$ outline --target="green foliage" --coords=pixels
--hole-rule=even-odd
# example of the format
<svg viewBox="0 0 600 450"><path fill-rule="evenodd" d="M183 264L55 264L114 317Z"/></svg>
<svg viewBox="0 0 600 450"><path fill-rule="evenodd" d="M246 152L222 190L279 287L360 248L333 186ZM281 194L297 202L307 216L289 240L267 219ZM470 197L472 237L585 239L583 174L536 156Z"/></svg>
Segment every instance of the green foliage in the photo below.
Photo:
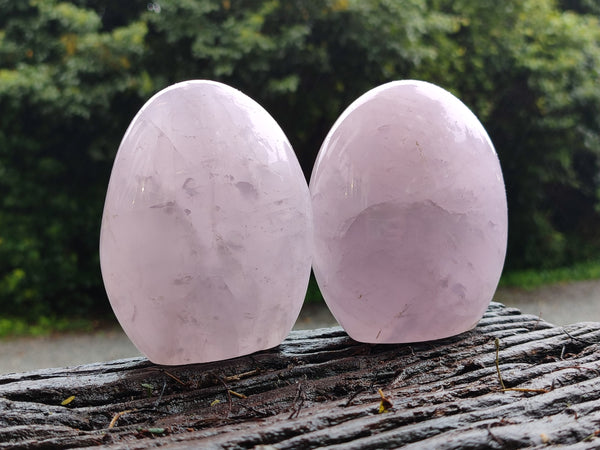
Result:
<svg viewBox="0 0 600 450"><path fill-rule="evenodd" d="M598 249L598 184L600 140L598 73L600 66L600 29L597 18L560 11L552 0L512 0L501 2L486 0L476 2L442 0L433 4L457 18L458 29L442 38L445 58L440 72L436 64L419 68L421 76L438 82L454 91L482 120L498 151L506 182L509 208L509 244L507 262L508 268L547 267L568 264L585 257L590 248Z"/></svg>
<svg viewBox="0 0 600 450"><path fill-rule="evenodd" d="M400 2L377 0L333 0L316 2L275 0L242 2L190 1L162 0L160 14L148 13L151 32L148 38L152 61L161 66L149 70L160 87L189 78L210 78L230 84L258 100L278 121L292 142L307 178L320 145L326 133L342 110L358 96L378 84L408 75L410 70L425 60L433 60L437 53L435 45L424 38L428 33L443 32L451 27L451 23L439 14L428 15L425 3L415 0ZM170 67L169 72L162 69L164 65Z"/></svg>
<svg viewBox="0 0 600 450"><path fill-rule="evenodd" d="M0 299L4 315L16 314L36 317L53 313L80 314L93 311L96 306L105 310L98 270L97 243L100 213L111 159L123 125L140 104L140 94L145 95L138 66L144 51L145 23L136 23L107 32L100 31L101 20L94 11L76 7L69 3L45 0L29 3L27 8L20 2L2 2L0 57L0 113L2 117L0 132Z"/></svg>
<svg viewBox="0 0 600 450"><path fill-rule="evenodd" d="M335 119L356 97L378 84L401 78L417 78L435 82L457 94L483 121L497 149L505 175L510 212L508 268L555 267L588 258L600 249L599 214L600 89L600 32L598 3L587 0L476 0L324 0L316 1L290 0L159 0L155 2L108 0L33 0L26 2L0 0L0 185L0 304L5 315L35 316L96 314L108 310L99 273L97 243L102 204L113 157L126 127L144 101L161 88L183 79L210 78L235 86L264 105L289 136L308 178L319 146ZM313 288L308 297L319 296Z"/></svg>
<svg viewBox="0 0 600 450"><path fill-rule="evenodd" d="M576 281L580 281L596 279L600 279L600 261L595 261L579 262L567 267L560 267L549 269L528 269L505 272L500 281L500 286L507 287L515 287L527 290L532 290L545 285Z"/></svg>
<svg viewBox="0 0 600 450"><path fill-rule="evenodd" d="M0 339L8 337L12 338L17 337L31 337L48 335L57 332L84 332L88 333L95 329L98 324L91 320L77 318L77 319L62 317L63 318L41 316L32 321L23 319L22 317L0 317Z"/></svg>
<svg viewBox="0 0 600 450"><path fill-rule="evenodd" d="M323 297L321 293L315 277L311 271L309 282L305 299L305 302L314 303L318 303L324 301Z"/></svg>

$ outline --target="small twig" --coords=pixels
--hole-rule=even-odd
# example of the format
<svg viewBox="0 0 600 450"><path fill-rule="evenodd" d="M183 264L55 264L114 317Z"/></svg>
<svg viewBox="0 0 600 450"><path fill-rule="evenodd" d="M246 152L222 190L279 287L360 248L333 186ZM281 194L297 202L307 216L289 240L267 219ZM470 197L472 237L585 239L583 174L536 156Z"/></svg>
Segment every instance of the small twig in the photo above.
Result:
<svg viewBox="0 0 600 450"><path fill-rule="evenodd" d="M109 424L108 428L111 429L115 426L118 419L122 416L128 413L136 411L136 409L132 409L130 410L126 410L118 412L114 415L110 423Z"/></svg>
<svg viewBox="0 0 600 450"><path fill-rule="evenodd" d="M579 442L585 442L590 441L599 436L600 436L600 429L598 430L596 430L591 434L586 437L582 440Z"/></svg>
<svg viewBox="0 0 600 450"><path fill-rule="evenodd" d="M367 388L362 387L356 391L349 397L347 401L343 406L346 407L350 406L351 402L361 393L367 390L365 389Z"/></svg>
<svg viewBox="0 0 600 450"><path fill-rule="evenodd" d="M250 371L249 371L239 374L229 376L222 378L226 381L238 381L242 379L243 378L249 377L253 375L257 374L261 371L258 369L254 369Z"/></svg>
<svg viewBox="0 0 600 450"><path fill-rule="evenodd" d="M562 328L562 331L569 337L574 340L579 341L586 344L591 345L595 345L599 344L598 342L594 342L585 340L577 337L572 336L565 328Z"/></svg>
<svg viewBox="0 0 600 450"><path fill-rule="evenodd" d="M188 386L189 385L181 380L181 379L174 375L170 373L166 370L162 368L158 367L154 368L151 368L151 370L159 371L168 376L178 383L184 386Z"/></svg>
<svg viewBox="0 0 600 450"><path fill-rule="evenodd" d="M298 416L303 406L305 399L305 394L302 386L302 382L300 380L297 384L297 388L296 395L291 407L292 413L288 416L288 420Z"/></svg>
<svg viewBox="0 0 600 450"><path fill-rule="evenodd" d="M570 407L565 408L564 411L566 413L574 414L573 415L575 420L578 420L578 415L576 411L569 406Z"/></svg>
<svg viewBox="0 0 600 450"><path fill-rule="evenodd" d="M550 392L546 389L521 388L507 388L505 385L501 375L499 363L499 348L500 346L498 338L495 338L496 354L495 363L499 380L501 387L501 391L505 392L506 391L528 392L541 393L545 393Z"/></svg>
<svg viewBox="0 0 600 450"><path fill-rule="evenodd" d="M231 394L229 389L226 389L227 396L228 400L228 415L227 413L228 417L231 412L233 407L233 404Z"/></svg>
<svg viewBox="0 0 600 450"><path fill-rule="evenodd" d="M154 409L156 409L160 403L162 399L166 386L167 383L166 378L163 382L163 386L160 394L157 401L155 402Z"/></svg>
<svg viewBox="0 0 600 450"><path fill-rule="evenodd" d="M186 386L186 383L185 383L180 379L174 375L165 370L163 370L163 374L164 373L171 378L180 384L184 386Z"/></svg>
<svg viewBox="0 0 600 450"><path fill-rule="evenodd" d="M246 395L238 393L230 389L228 389L228 393L237 397L241 399L246 399L247 397Z"/></svg>
<svg viewBox="0 0 600 450"><path fill-rule="evenodd" d="M504 441L493 434L490 428L491 428L491 425L489 423L487 426L487 430L491 438L499 444L502 445L504 445Z"/></svg>
<svg viewBox="0 0 600 450"><path fill-rule="evenodd" d="M232 396L232 395L239 398L243 399L247 398L247 396L243 394L237 392L230 389L225 380L225 379L220 377L216 375L213 376L222 384L225 389L227 396L229 409L228 410L228 416L230 412L231 413L233 407Z"/></svg>
<svg viewBox="0 0 600 450"><path fill-rule="evenodd" d="M220 377L216 375L215 376L215 377L224 387L225 388L228 400L228 407L229 405L228 414L231 413L233 405L232 401L231 392L232 392L229 388L225 381Z"/></svg>

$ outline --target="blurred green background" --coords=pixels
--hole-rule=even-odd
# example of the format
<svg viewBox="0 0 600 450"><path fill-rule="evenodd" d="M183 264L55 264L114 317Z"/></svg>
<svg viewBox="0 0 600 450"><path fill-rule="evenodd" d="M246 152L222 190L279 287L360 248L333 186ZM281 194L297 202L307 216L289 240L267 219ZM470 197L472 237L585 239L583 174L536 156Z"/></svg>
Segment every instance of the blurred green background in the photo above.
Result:
<svg viewBox="0 0 600 450"><path fill-rule="evenodd" d="M70 0L0 0L0 302L2 323L46 323L68 327L78 318L103 317L110 313L99 270L98 239L104 197L115 152L130 121L148 98L169 84L188 79L214 79L236 87L262 104L279 122L291 141L308 179L319 146L336 118L356 97L379 84L397 79L424 79L452 91L478 115L496 146L504 173L509 203L509 240L504 283L526 284L533 279L552 281L552 276L589 277L600 275L600 4L595 0L179 0ZM312 284L308 298L318 298L318 290Z"/></svg>

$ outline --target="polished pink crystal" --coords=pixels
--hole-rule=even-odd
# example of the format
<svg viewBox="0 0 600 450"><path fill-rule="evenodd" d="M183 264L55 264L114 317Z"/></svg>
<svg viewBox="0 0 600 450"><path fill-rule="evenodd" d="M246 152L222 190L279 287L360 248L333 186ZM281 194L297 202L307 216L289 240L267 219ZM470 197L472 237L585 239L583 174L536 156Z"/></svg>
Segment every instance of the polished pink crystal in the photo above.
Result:
<svg viewBox="0 0 600 450"><path fill-rule="evenodd" d="M237 90L219 83L207 81L190 81L177 84L160 92L147 102L129 126L116 157L108 189L102 223L100 246L101 267L106 289L115 314L132 342L153 362L161 364L186 364L226 359L277 346L292 328L302 305L310 273L312 220L308 187L292 148L279 126L261 106Z"/></svg>
<svg viewBox="0 0 600 450"><path fill-rule="evenodd" d="M476 325L493 296L503 267L507 236L507 211L505 191L500 165L494 148L482 125L471 111L449 92L429 83L409 80L388 83L370 91L355 101L336 122L321 147L310 182L315 228L313 263L316 277L325 299L336 319L355 340L376 343L395 343L431 340L461 333Z"/></svg>

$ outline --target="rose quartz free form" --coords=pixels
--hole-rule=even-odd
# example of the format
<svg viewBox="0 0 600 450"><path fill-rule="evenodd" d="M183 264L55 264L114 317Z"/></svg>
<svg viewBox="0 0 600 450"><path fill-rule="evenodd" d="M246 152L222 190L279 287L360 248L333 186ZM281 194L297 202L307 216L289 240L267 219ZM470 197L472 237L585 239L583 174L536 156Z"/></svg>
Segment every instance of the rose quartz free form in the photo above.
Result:
<svg viewBox="0 0 600 450"><path fill-rule="evenodd" d="M318 284L331 311L350 336L359 341L375 343L413 342L443 338L469 330L479 321L493 296L503 267L507 237L507 207L502 173L494 147L480 122L468 108L450 93L432 84L411 80L388 83L366 93L349 106L333 126L321 147L310 182L315 228L313 265Z"/></svg>
<svg viewBox="0 0 600 450"><path fill-rule="evenodd" d="M174 85L158 93L145 104L129 126L118 151L109 183L101 229L100 250L102 274L111 305L124 330L138 349L157 364L185 364L227 359L279 345L291 329L299 313L307 287L311 262L310 245L312 222L309 191L294 152L280 127L260 105L237 90L219 83L207 81L189 81Z"/></svg>

